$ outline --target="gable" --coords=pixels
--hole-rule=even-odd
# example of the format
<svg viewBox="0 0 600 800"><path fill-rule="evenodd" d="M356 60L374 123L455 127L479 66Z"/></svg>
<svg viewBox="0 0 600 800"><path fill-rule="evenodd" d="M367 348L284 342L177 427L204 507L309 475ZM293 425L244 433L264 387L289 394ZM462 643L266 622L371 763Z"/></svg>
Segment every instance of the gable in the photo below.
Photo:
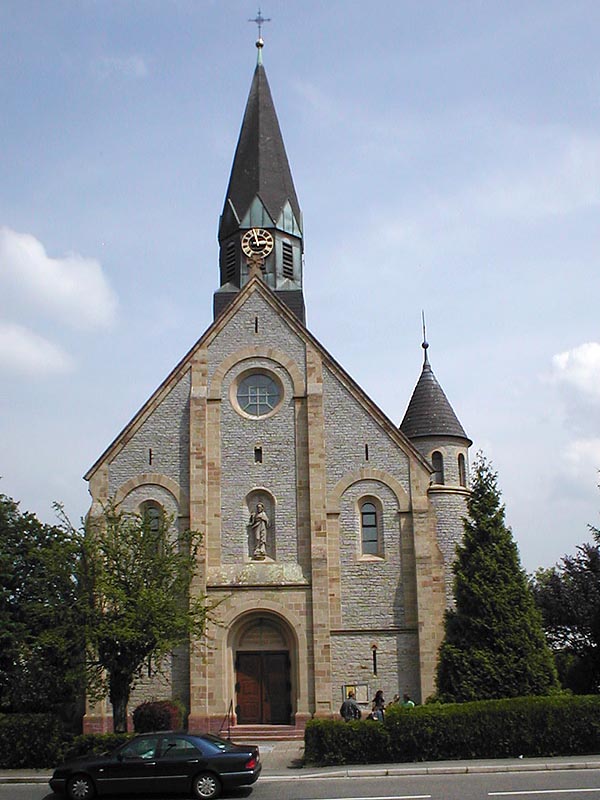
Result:
<svg viewBox="0 0 600 800"><path fill-rule="evenodd" d="M428 474L431 470L428 462L343 369L285 305L259 277L252 277L227 308L211 325L85 475L89 481L101 465L111 461L167 396L190 368L193 360L201 350L207 350L209 382L226 359L235 358L241 348L256 345L284 352L291 363L295 364L305 377L306 371L306 349L308 345L318 353L329 374L332 391L341 391L334 381L345 387L346 394L353 397L398 446L399 450L411 455ZM363 436L369 432L364 428Z"/></svg>
<svg viewBox="0 0 600 800"><path fill-rule="evenodd" d="M326 450L327 456L327 482L329 491L347 474L356 473L367 467L383 470L398 481L408 494L410 490L410 460L406 451L399 445L398 438L389 434L374 415L370 411L341 381L329 368L325 367L323 371L323 392Z"/></svg>

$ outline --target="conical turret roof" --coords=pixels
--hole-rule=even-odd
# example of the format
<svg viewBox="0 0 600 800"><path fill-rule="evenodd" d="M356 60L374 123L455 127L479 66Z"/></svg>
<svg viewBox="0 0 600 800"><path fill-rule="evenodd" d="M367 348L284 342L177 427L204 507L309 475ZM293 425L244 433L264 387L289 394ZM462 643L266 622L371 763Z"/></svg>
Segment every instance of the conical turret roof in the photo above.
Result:
<svg viewBox="0 0 600 800"><path fill-rule="evenodd" d="M253 78L236 150L219 230L219 240L223 239L236 231L254 199L257 195L276 225L288 200L297 224L301 226L301 213L282 137L265 70L259 58Z"/></svg>
<svg viewBox="0 0 600 800"><path fill-rule="evenodd" d="M425 351L423 368L400 426L400 430L410 439L434 436L447 436L458 437L470 441L434 374L428 359L427 352L428 345L425 341L423 345Z"/></svg>

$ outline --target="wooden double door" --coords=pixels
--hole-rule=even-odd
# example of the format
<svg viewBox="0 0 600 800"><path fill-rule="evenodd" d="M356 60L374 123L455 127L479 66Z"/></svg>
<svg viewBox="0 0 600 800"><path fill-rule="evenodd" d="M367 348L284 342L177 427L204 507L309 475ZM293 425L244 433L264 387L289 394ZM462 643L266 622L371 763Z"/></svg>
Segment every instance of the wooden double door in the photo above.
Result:
<svg viewBox="0 0 600 800"><path fill-rule="evenodd" d="M289 655L287 651L238 651L236 659L236 712L238 724L289 724L291 711L290 692L291 692Z"/></svg>

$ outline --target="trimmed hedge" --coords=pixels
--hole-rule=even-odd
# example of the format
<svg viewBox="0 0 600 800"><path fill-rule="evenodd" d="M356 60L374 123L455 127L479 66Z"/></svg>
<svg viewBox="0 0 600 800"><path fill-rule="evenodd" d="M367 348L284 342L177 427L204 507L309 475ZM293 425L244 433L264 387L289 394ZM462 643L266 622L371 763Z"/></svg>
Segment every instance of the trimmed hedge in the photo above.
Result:
<svg viewBox="0 0 600 800"><path fill-rule="evenodd" d="M5 769L28 768L42 768L54 766L61 760L66 738L63 724L57 715L49 714L0 714L0 768Z"/></svg>
<svg viewBox="0 0 600 800"><path fill-rule="evenodd" d="M83 756L99 755L110 752L133 736L133 734L125 733L107 733L105 734L83 734L74 738L71 744L66 750L64 757L64 761Z"/></svg>
<svg viewBox="0 0 600 800"><path fill-rule="evenodd" d="M393 707L387 711L384 724L367 720L349 723L329 720L311 720L307 725L305 735L305 759L308 764L332 765L336 764L398 762L527 756L549 756L600 753L600 696L560 696L533 697L454 704L434 704L411 708Z"/></svg>

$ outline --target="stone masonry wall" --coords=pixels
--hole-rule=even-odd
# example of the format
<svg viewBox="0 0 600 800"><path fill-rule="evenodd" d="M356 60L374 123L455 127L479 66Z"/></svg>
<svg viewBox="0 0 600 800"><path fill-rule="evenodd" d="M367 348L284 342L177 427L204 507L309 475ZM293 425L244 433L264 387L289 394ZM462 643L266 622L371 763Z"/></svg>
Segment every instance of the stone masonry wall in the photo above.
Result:
<svg viewBox="0 0 600 800"><path fill-rule="evenodd" d="M210 343L208 351L208 367L209 381L213 376L215 371L225 359L245 347L257 345L276 348L286 353L287 356L294 360L303 374L305 374L305 348L303 343L292 331L285 321L280 318L258 293L253 293L238 312L216 336Z"/></svg>
<svg viewBox="0 0 600 800"><path fill-rule="evenodd" d="M268 541L276 543L274 548L268 547L277 562L298 562L296 491L295 417L292 384L285 370L275 362L263 358L246 360L234 366L226 376L223 385L221 408L221 558L223 564L246 562L250 558L249 545L249 513L255 509L247 506L246 499L251 492L262 487L273 497L275 505L271 513ZM283 400L273 415L266 418L253 419L241 415L230 400L230 385L234 393L238 376L250 368L258 368L267 373L276 373L283 387ZM255 450L257 446L262 450L262 462L255 462Z"/></svg>
<svg viewBox="0 0 600 800"><path fill-rule="evenodd" d="M109 465L109 492L111 496L128 479L141 473L152 472L164 474L186 489L189 483L189 410L190 376L187 372L157 408L144 422ZM150 448L152 455L150 463Z"/></svg>
<svg viewBox="0 0 600 800"><path fill-rule="evenodd" d="M462 539L464 531L462 520L467 514L467 492L453 492L432 490L429 495L437 517L437 539L444 558L445 574L446 602L450 608L454 603L453 590L453 579L452 566L456 557L456 548Z"/></svg>
<svg viewBox="0 0 600 800"><path fill-rule="evenodd" d="M420 700L418 638L416 633L388 634L377 632L351 635L333 634L332 639L332 696L336 713L342 701L342 690L344 685L359 683L368 685L369 704L362 706L363 716L371 711L371 702L377 689L382 689L387 703L391 701L394 695L406 692L416 700ZM373 674L373 644L377 645L377 675Z"/></svg>
<svg viewBox="0 0 600 800"><path fill-rule="evenodd" d="M468 480L469 457L467 441L452 437L433 436L414 439L414 444L422 455L430 461L433 451L442 453L444 473L444 485L433 484L429 490L429 497L437 517L436 527L438 544L443 555L445 574L445 590L447 607L452 607L454 603L452 566L456 556L456 548L462 539L464 532L463 519L467 514L468 488L460 485L458 459L459 453L465 457L465 468Z"/></svg>
<svg viewBox="0 0 600 800"><path fill-rule="evenodd" d="M365 480L352 484L342 497L340 519L340 549L342 624L345 629L382 629L404 625L403 596L401 583L400 530L397 500L391 490L383 484L372 480ZM359 500L366 496L377 498L383 510L380 531L383 546L380 557L362 555Z"/></svg>
<svg viewBox="0 0 600 800"><path fill-rule="evenodd" d="M353 473L366 466L385 470L400 482L408 494L410 494L409 459L396 444L327 368L323 368L324 386L324 410L326 429L327 469L327 484L329 490L344 476ZM368 445L368 461L366 457L365 445Z"/></svg>

